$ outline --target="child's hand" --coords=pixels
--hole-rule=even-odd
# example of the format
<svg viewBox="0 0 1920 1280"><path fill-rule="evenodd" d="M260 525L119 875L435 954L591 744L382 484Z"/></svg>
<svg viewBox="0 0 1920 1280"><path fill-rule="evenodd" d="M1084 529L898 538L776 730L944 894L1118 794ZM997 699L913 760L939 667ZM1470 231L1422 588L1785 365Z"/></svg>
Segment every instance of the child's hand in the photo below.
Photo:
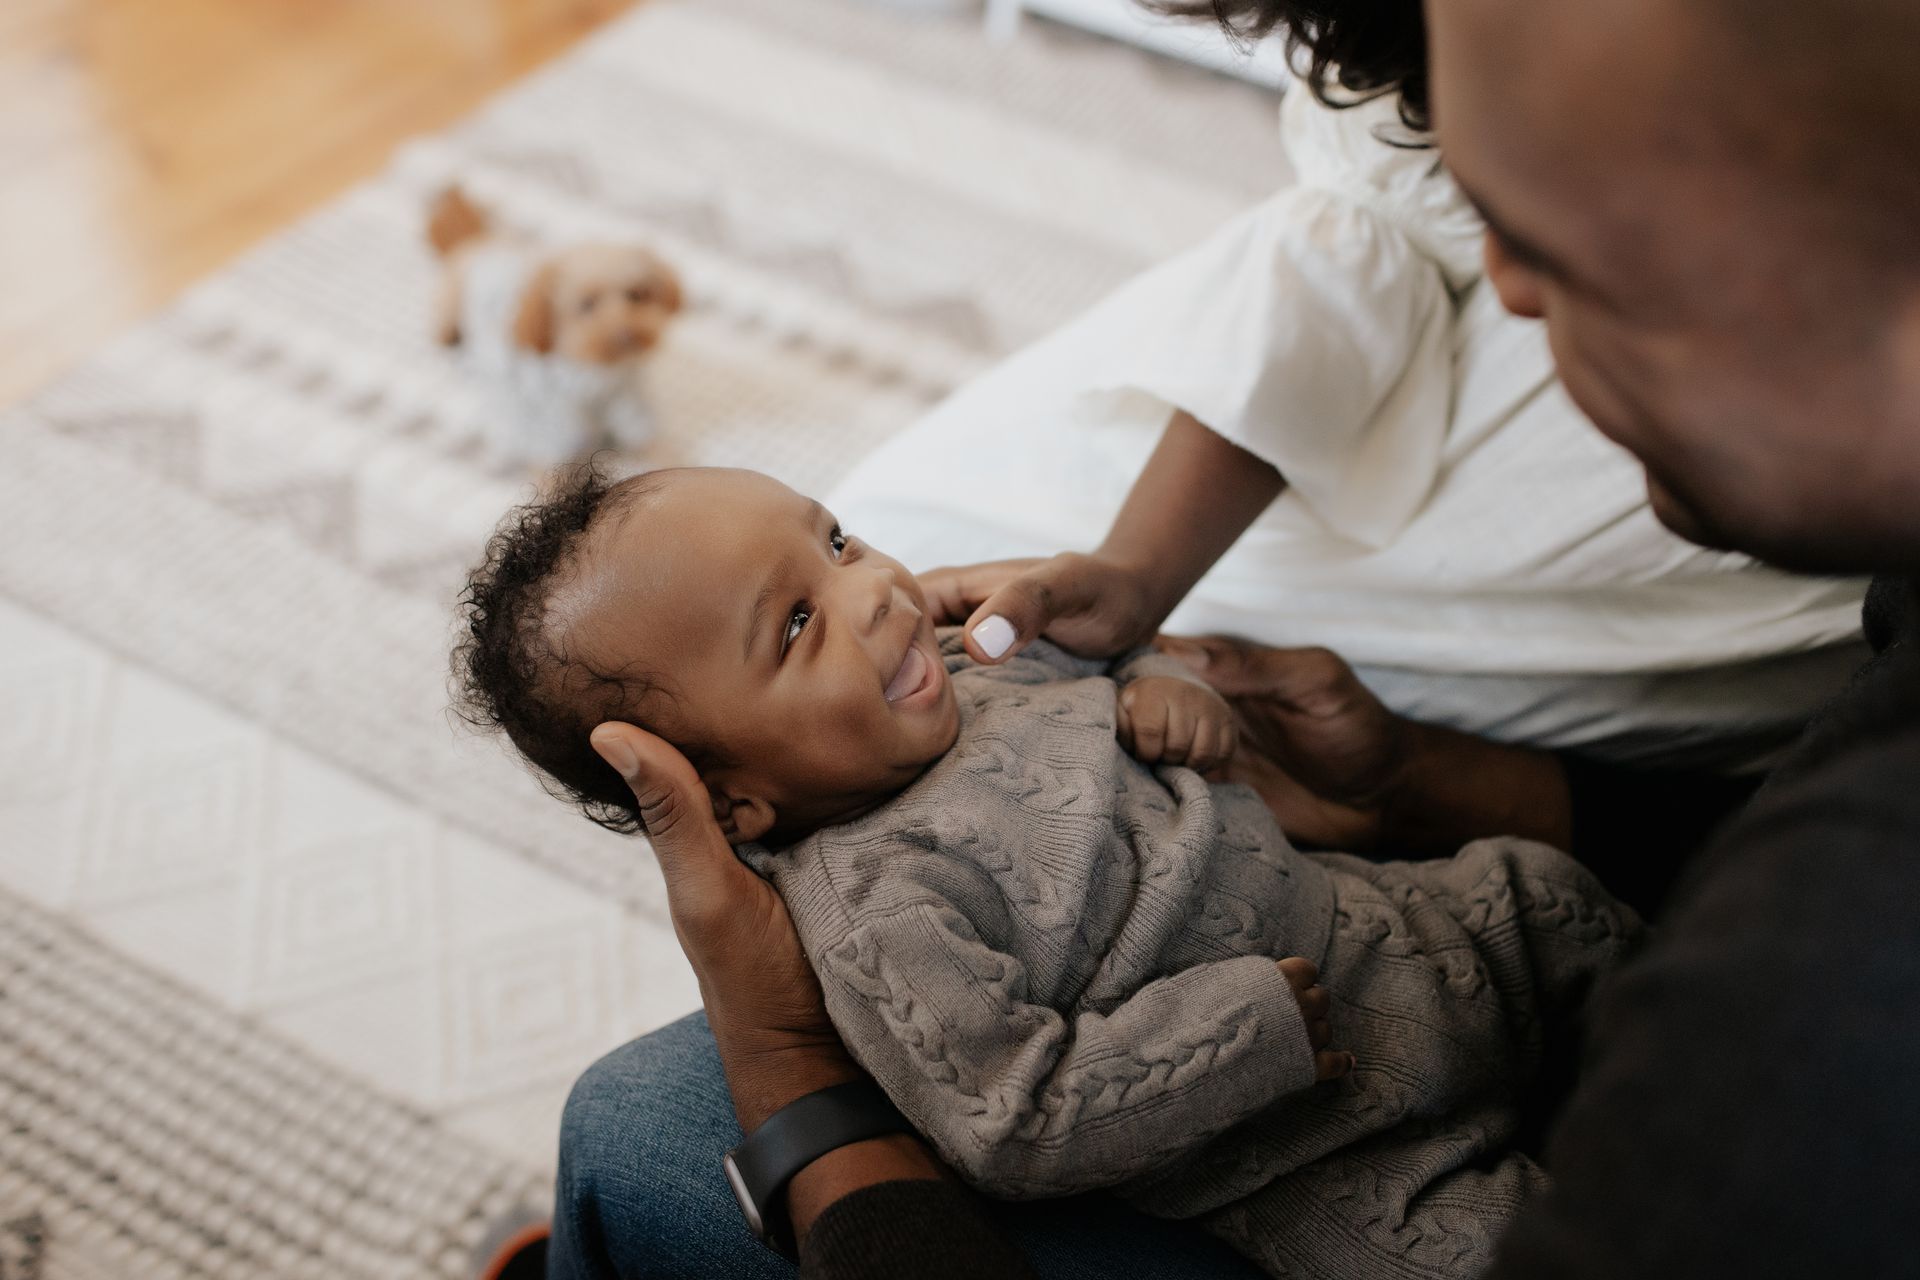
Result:
<svg viewBox="0 0 1920 1280"><path fill-rule="evenodd" d="M965 623L966 648L977 663L990 664L1005 661L1041 635L1068 651L1093 658L1121 654L1150 639L1162 611L1154 606L1140 575L1097 554L1064 553L1047 559L1015 559L961 567L939 568L917 576L936 624Z"/></svg>
<svg viewBox="0 0 1920 1280"><path fill-rule="evenodd" d="M1151 676L1131 681L1118 693L1117 736L1121 744L1142 763L1183 765L1204 773L1224 765L1233 754L1238 734L1231 709L1222 697L1209 688L1175 677Z"/></svg>
<svg viewBox="0 0 1920 1280"><path fill-rule="evenodd" d="M1325 1081L1345 1076L1355 1067L1356 1061L1352 1052L1331 1050L1330 993L1319 984L1317 966L1300 956L1277 961L1279 969L1298 999L1308 1032L1310 1044L1315 1053L1316 1081Z"/></svg>

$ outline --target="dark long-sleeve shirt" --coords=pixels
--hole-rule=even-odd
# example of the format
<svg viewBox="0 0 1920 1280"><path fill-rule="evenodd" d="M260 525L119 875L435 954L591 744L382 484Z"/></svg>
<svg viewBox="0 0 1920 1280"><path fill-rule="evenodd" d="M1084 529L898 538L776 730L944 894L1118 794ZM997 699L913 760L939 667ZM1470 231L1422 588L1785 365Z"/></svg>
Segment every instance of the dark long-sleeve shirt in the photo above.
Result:
<svg viewBox="0 0 1920 1280"><path fill-rule="evenodd" d="M1920 858L1920 585L1895 580L1878 583L1868 603L1867 632L1877 656L1824 714L1762 790L1690 866L1654 945L1601 991L1589 1015L1588 1057L1546 1153L1556 1188L1524 1214L1503 1248L1497 1277L1783 1276L1920 1274L1909 1220L1920 1186ZM1028 1275L962 1187L897 1183L867 1188L830 1207L809 1233L801 1273L813 1280L855 1280L886 1275ZM1658 864L1652 833L1706 830L1712 807L1737 800L1736 789L1686 793L1667 780L1574 766L1575 848L1607 874ZM1614 830L1642 841L1631 858L1614 844Z"/></svg>
<svg viewBox="0 0 1920 1280"><path fill-rule="evenodd" d="M1920 1275L1910 1218L1920 1202L1920 778L1920 597L1913 582L1882 582L1868 601L1868 635L1879 654L1810 730L1801 746L1686 875L1659 941L1601 992L1590 1015L1589 1049L1581 1080L1547 1147L1556 1186L1511 1231L1494 1274L1502 1279L1548 1275L1569 1280L1664 1275L1716 1277Z"/></svg>

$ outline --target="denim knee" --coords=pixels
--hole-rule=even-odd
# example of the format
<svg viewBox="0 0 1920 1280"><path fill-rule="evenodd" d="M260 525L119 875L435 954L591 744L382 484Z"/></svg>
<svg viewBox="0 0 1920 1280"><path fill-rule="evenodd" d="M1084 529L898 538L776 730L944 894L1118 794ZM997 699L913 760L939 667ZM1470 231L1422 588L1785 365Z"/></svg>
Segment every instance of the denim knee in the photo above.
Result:
<svg viewBox="0 0 1920 1280"><path fill-rule="evenodd" d="M591 1280L722 1276L734 1280L793 1280L795 1269L748 1234L720 1167L723 1153L741 1138L705 1014L694 1014L612 1052L588 1069L573 1089L563 1116L559 1181L547 1280ZM1120 1275L1203 1277L1226 1280L1258 1276L1249 1264L1190 1225L1147 1219L1103 1195L1021 1205L989 1204L988 1211L1026 1252L1040 1276L1068 1280Z"/></svg>
<svg viewBox="0 0 1920 1280"><path fill-rule="evenodd" d="M563 1115L550 1277L561 1278L703 1275L791 1277L792 1269L748 1235L721 1169L721 1157L741 1136L705 1016L697 1013L609 1053L586 1071L572 1090Z"/></svg>

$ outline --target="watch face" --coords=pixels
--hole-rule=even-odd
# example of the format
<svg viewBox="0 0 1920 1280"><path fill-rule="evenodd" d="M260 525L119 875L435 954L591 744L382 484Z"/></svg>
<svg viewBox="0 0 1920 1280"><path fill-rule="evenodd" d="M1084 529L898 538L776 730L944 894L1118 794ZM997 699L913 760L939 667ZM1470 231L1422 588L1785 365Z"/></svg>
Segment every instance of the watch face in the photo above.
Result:
<svg viewBox="0 0 1920 1280"><path fill-rule="evenodd" d="M751 1233L757 1238L766 1239L766 1227L761 1213L745 1183L735 1163L732 1152L728 1152L723 1159L723 1169Z"/></svg>

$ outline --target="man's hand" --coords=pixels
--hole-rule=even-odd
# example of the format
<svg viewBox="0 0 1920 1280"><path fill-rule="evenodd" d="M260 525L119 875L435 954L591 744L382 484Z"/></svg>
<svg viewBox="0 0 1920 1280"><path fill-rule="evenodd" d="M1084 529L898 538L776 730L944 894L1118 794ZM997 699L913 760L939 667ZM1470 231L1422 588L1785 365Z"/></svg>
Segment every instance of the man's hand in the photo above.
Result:
<svg viewBox="0 0 1920 1280"><path fill-rule="evenodd" d="M1453 851L1471 840L1498 835L1518 835L1566 847L1571 838L1571 807L1564 768L1551 753L1501 744L1397 716L1366 689L1346 662L1327 650L1272 648L1224 638L1188 639L1161 637L1157 647L1185 661L1230 701L1236 713L1240 748L1226 768L1226 777L1256 789L1291 838L1306 846L1357 851L1384 849L1406 856Z"/></svg>
<svg viewBox="0 0 1920 1280"><path fill-rule="evenodd" d="M965 622L965 648L976 661L991 664L1006 660L1040 635L1069 651L1089 657L1112 657L1147 642L1164 613L1153 600L1141 574L1107 557L1065 552L1048 559L1008 560L964 567L936 569L918 577L936 625Z"/></svg>
<svg viewBox="0 0 1920 1280"><path fill-rule="evenodd" d="M778 892L739 861L717 823L710 794L686 758L663 739L632 725L609 721L593 730L593 748L629 783L665 878L674 930L698 977L702 997L741 1128L750 1134L777 1110L811 1092L864 1077L827 1017L821 989ZM939 1179L943 1171L931 1152L913 1135L893 1134L840 1147L797 1172L786 1193L795 1238L804 1239L816 1218L833 1202L861 1188L899 1179Z"/></svg>
<svg viewBox="0 0 1920 1280"><path fill-rule="evenodd" d="M1348 664L1326 649L1274 649L1215 637L1195 639L1160 637L1157 648L1186 662L1233 702L1243 747L1226 768L1227 779L1254 787L1295 841L1317 847L1362 850L1379 846L1390 807L1407 774L1413 739L1411 723L1391 712L1360 683Z"/></svg>
<svg viewBox="0 0 1920 1280"><path fill-rule="evenodd" d="M1216 692L1178 677L1154 676L1132 680L1119 693L1117 703L1117 736L1120 744L1144 764L1184 765L1204 774L1221 767L1233 756L1237 734L1232 707Z"/></svg>
<svg viewBox="0 0 1920 1280"><path fill-rule="evenodd" d="M655 735L626 723L608 722L594 729L592 746L631 786L665 880L674 931L695 972L743 1128L750 1131L775 1110L807 1092L860 1076L828 1018L819 984L806 958L787 908L773 887L740 862L718 825L707 789L682 753Z"/></svg>

